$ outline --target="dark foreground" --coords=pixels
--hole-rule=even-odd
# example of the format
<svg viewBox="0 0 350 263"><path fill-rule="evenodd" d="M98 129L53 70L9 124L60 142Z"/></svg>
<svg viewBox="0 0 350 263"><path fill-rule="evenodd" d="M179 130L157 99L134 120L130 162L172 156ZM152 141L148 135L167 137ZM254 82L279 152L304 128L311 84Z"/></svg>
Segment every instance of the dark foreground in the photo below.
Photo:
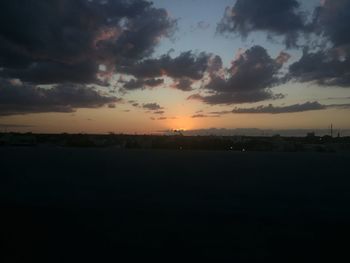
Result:
<svg viewBox="0 0 350 263"><path fill-rule="evenodd" d="M173 151L145 151L94 149L16 148L0 148L0 196L1 214L0 237L1 247L0 262L121 262L146 261L178 262L185 261L200 262L204 260L215 262L317 262L324 260L331 262L349 262L350 210L350 154L332 153L251 153Z"/></svg>

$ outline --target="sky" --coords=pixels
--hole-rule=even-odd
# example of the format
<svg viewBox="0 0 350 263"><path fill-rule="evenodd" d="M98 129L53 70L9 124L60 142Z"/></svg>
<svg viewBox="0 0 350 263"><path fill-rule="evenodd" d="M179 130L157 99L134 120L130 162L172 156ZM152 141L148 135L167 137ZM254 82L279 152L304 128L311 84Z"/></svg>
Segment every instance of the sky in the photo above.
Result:
<svg viewBox="0 0 350 263"><path fill-rule="evenodd" d="M140 134L159 133L171 130L195 130L215 128L237 129L242 128L275 129L326 129L331 123L338 129L350 129L350 22L350 0L184 0L156 0L152 2L144 0L61 0L39 1L3 0L0 4L0 131L9 131L55 133L121 133Z"/></svg>

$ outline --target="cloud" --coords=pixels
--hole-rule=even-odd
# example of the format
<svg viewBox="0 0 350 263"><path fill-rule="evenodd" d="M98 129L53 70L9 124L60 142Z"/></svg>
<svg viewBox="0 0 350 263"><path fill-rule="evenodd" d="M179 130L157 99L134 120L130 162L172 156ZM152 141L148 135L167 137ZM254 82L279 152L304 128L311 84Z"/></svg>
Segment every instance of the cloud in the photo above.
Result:
<svg viewBox="0 0 350 263"><path fill-rule="evenodd" d="M159 77L166 76L172 78L174 82L170 87L184 91L189 91L193 90L192 85L195 82L203 79L206 73L210 73L216 69L218 62L222 62L220 57L205 53L195 54L190 51L181 53L178 57L173 58L168 54L155 59L148 59L120 68L120 71L125 74L133 76L135 78L124 84L125 89L130 90L143 89L149 87L155 87L160 85L165 82L163 79L159 79Z"/></svg>
<svg viewBox="0 0 350 263"><path fill-rule="evenodd" d="M220 33L236 33L244 37L246 37L253 32L260 31L267 33L269 37L275 35L284 36L287 47L297 46L297 41L301 32L307 37L304 46L303 54L299 61L295 62L289 67L289 71L283 81L314 82L322 86L350 87L350 36L348 33L350 30L350 24L345 22L350 20L350 0L322 0L319 6L315 8L313 15L309 21L307 21L306 12L303 13L300 9L300 3L296 0L269 0L265 1L255 0L237 0L233 7L227 7L224 16L216 29ZM215 94L205 99L215 105L215 101L225 101L225 97ZM281 53L279 57L275 61L283 65L291 57L286 53ZM256 100L269 96L268 92L261 92L257 95ZM223 81L214 79L213 85L218 86L225 86ZM226 101L231 99L226 98Z"/></svg>
<svg viewBox="0 0 350 263"><path fill-rule="evenodd" d="M350 104L330 104L326 105L322 104L316 101L312 102L308 102L297 104L282 106L275 106L271 104L248 108L241 108L237 107L232 110L226 110L213 112L203 113L198 113L190 117L193 118L205 118L220 117L223 115L234 114L232 113L239 114L275 114L294 113L310 111L322 110L331 109L350 109Z"/></svg>
<svg viewBox="0 0 350 263"><path fill-rule="evenodd" d="M207 118L220 117L220 115L214 115L200 114L196 114L190 117L193 118Z"/></svg>
<svg viewBox="0 0 350 263"><path fill-rule="evenodd" d="M311 48L305 49L300 60L291 65L289 70L288 79L293 79L301 82L312 81L322 86L350 87L350 37L348 33L350 30L350 24L345 22L350 20L350 0L324 0L321 6L316 9L314 17L313 26L314 33L323 39L323 46L314 52L310 52Z"/></svg>
<svg viewBox="0 0 350 263"><path fill-rule="evenodd" d="M350 27L349 23L345 22L350 20L350 0L323 0L321 6L315 9L314 15L314 19L313 24L315 32L328 38L334 45L338 47L350 44L350 37L348 33L350 31Z"/></svg>
<svg viewBox="0 0 350 263"><path fill-rule="evenodd" d="M120 101L120 99L102 94L93 88L79 84L75 85L71 84L64 84L56 85L51 88L42 88L27 84L18 85L14 85L9 81L4 79L0 79L0 115L9 115L34 113L53 112L73 112L79 108L96 108L116 103Z"/></svg>
<svg viewBox="0 0 350 263"><path fill-rule="evenodd" d="M210 54L203 52L196 54L191 51L187 51L174 58L171 57L169 53L158 58L152 59L148 59L123 67L119 69L122 73L133 76L135 78L124 84L124 88L129 90L142 89L148 87L155 87L165 82L160 77L166 76L172 78L174 82L170 87L184 91L189 91L193 90L192 85L197 81L203 81L207 75L212 76L222 69L223 63L221 57L216 55ZM144 80L156 82L152 85L147 85Z"/></svg>
<svg viewBox="0 0 350 263"><path fill-rule="evenodd" d="M301 104L297 104L285 106L275 106L271 104L267 106L261 106L250 108L235 108L232 112L234 113L243 114L272 114L295 113L308 111L323 110L333 108L337 108L348 109L350 108L350 104L337 104L327 105L319 104L321 103L314 101L316 102L308 102Z"/></svg>
<svg viewBox="0 0 350 263"><path fill-rule="evenodd" d="M294 63L290 66L288 75L289 79L294 79L298 81L303 82L313 81L322 86L327 86L350 87L350 57L346 57L343 61L329 52L323 51L319 51L315 53L309 53L308 51L304 51L303 55L300 60Z"/></svg>
<svg viewBox="0 0 350 263"><path fill-rule="evenodd" d="M321 103L315 102L307 102L303 104L296 104L288 106L284 106L278 107L271 104L267 106L260 106L252 108L236 108L231 112L236 113L256 113L254 114L261 113L259 114L265 113L272 114L291 113L308 111L317 110L321 110L326 109L326 106L319 104Z"/></svg>
<svg viewBox="0 0 350 263"><path fill-rule="evenodd" d="M135 101L129 101L129 102L132 106L137 108L138 107L141 105L137 102Z"/></svg>
<svg viewBox="0 0 350 263"><path fill-rule="evenodd" d="M188 100L198 100L210 105L227 104L225 105L235 104L248 103L252 103L267 100L275 100L284 98L284 94L274 94L270 91L256 91L252 92L245 92L223 93L218 93L213 95L209 95L203 96L199 94L195 94L188 97Z"/></svg>
<svg viewBox="0 0 350 263"><path fill-rule="evenodd" d="M294 0L237 0L234 6L226 8L224 16L218 25L217 30L220 33L236 33L245 38L251 33L257 31L264 31L271 35L285 36L285 44L289 47L296 46L299 33L306 29L305 19L303 13L299 10L300 5L298 1Z"/></svg>
<svg viewBox="0 0 350 263"><path fill-rule="evenodd" d="M164 83L164 80L162 79L150 78L152 79L131 79L131 80L124 83L123 88L127 90L145 89L145 88L149 87L151 88L159 86Z"/></svg>
<svg viewBox="0 0 350 263"><path fill-rule="evenodd" d="M344 104L334 104L326 105L328 109L329 108L344 109L350 109L350 104L346 104L346 103Z"/></svg>
<svg viewBox="0 0 350 263"><path fill-rule="evenodd" d="M197 55L194 54L190 51L181 53L178 57L173 58L168 54L156 59L147 59L143 61L123 67L120 69L123 73L131 75L137 78L152 78L159 77L165 75L174 78L181 78L186 77L195 80L200 80L203 76L208 66L208 62L211 56L211 55L203 52Z"/></svg>
<svg viewBox="0 0 350 263"><path fill-rule="evenodd" d="M284 63L288 60L289 56L287 53L281 53L276 59L272 59L264 48L260 46L254 46L243 53L235 60L232 63L231 68L227 69L227 73L225 77L218 75L212 74L210 82L203 88L212 94L204 96L197 94L191 96L187 99L195 99L200 100L208 104L230 104L256 102L271 99L278 99L283 98L283 94L273 94L271 88L280 83L280 80L278 74Z"/></svg>
<svg viewBox="0 0 350 263"><path fill-rule="evenodd" d="M154 114L158 114L161 115L165 113L165 111L155 111Z"/></svg>
<svg viewBox="0 0 350 263"><path fill-rule="evenodd" d="M29 66L25 68L6 68L0 72L3 77L12 78L17 78L25 82L39 84L67 83L89 84L94 83L103 85L102 81L98 80L96 73L98 70L98 65L90 61L91 62L85 62L74 64L68 64L57 62L40 62L34 63Z"/></svg>
<svg viewBox="0 0 350 263"><path fill-rule="evenodd" d="M161 110L164 108L159 105L160 104L154 103L146 103L148 104L143 104L142 108L143 107L145 109L155 111Z"/></svg>
<svg viewBox="0 0 350 263"><path fill-rule="evenodd" d="M170 36L176 25L176 21L171 19L165 10L154 8L150 2L143 0L112 1L90 0L77 1L65 0L38 1L34 0L24 1L18 0L0 2L0 58L1 76L11 78L19 78L23 81L33 84L50 84L71 83L88 84L95 83L102 84L120 66L146 58L152 54L161 37ZM99 65L103 65L103 71Z"/></svg>
<svg viewBox="0 0 350 263"><path fill-rule="evenodd" d="M233 111L222 110L224 111L220 111L210 112L210 114L217 115L221 115L219 116L224 115L231 114L232 112Z"/></svg>
<svg viewBox="0 0 350 263"><path fill-rule="evenodd" d="M217 75L217 73L221 71L223 67L223 62L220 56L216 55L214 55L210 57L209 62L208 68L207 70L210 76L212 77L216 75Z"/></svg>
<svg viewBox="0 0 350 263"><path fill-rule="evenodd" d="M201 21L197 23L197 28L202 30L206 30L210 28L210 23L203 21Z"/></svg>
<svg viewBox="0 0 350 263"><path fill-rule="evenodd" d="M174 88L184 91L190 91L194 89L192 87L193 81L187 78L182 78L178 80L173 86Z"/></svg>
<svg viewBox="0 0 350 263"><path fill-rule="evenodd" d="M19 114L39 112L71 112L78 108L91 108L107 105L112 108L118 99L100 93L92 88L88 87L89 83L108 86L113 74L118 72L118 68L149 58L162 37L170 37L176 27L176 20L170 18L166 10L155 8L151 2L144 0L126 0L118 1L84 0L80 1L62 0L39 1L33 0L0 1L0 73L1 83L0 114ZM129 82L124 85L129 89L159 86L164 80L148 78ZM10 88L12 79L17 79L22 85L14 85ZM47 89L36 87L40 84L47 84L53 88Z"/></svg>
<svg viewBox="0 0 350 263"><path fill-rule="evenodd" d="M158 120L159 121L167 120L169 118L165 117L161 117L157 118L151 117L150 120L154 121Z"/></svg>

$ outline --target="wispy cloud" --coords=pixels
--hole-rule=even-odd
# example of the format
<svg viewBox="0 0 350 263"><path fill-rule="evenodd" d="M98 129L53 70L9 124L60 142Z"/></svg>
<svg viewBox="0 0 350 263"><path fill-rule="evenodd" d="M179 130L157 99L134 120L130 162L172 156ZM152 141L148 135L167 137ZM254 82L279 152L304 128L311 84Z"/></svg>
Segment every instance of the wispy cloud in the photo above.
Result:
<svg viewBox="0 0 350 263"><path fill-rule="evenodd" d="M311 111L323 110L332 108L343 109L350 109L350 104L337 104L325 105L321 104L318 102L308 102L301 104L297 104L285 106L275 106L271 104L270 104L266 106L261 106L249 108L236 108L231 112L238 114L274 114L293 113Z"/></svg>

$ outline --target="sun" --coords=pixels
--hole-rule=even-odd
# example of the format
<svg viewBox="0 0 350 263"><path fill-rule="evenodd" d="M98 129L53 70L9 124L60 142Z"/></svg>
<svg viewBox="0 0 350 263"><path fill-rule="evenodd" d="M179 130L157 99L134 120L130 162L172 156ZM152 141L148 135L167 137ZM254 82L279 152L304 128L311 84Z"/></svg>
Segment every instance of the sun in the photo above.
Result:
<svg viewBox="0 0 350 263"><path fill-rule="evenodd" d="M193 129L195 125L194 124L193 119L189 117L176 117L178 118L170 119L168 123L168 128L172 130L177 130L184 131Z"/></svg>

